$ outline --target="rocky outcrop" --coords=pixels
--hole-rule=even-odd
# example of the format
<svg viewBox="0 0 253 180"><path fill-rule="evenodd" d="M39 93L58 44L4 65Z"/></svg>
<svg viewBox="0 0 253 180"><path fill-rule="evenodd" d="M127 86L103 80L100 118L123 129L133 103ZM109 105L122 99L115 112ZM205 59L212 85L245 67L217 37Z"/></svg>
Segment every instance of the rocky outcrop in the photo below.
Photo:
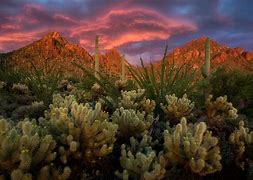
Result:
<svg viewBox="0 0 253 180"><path fill-rule="evenodd" d="M245 59L249 61L253 61L253 53L249 52L244 52L243 51L242 56L246 58Z"/></svg>
<svg viewBox="0 0 253 180"><path fill-rule="evenodd" d="M51 72L72 72L72 73L80 71L74 66L73 66L71 62L76 61L83 64L87 66L93 62L93 58L86 50L79 46L70 43L63 37L57 32L53 32L46 35L41 39L21 48L5 54L2 54L1 57L2 61L5 61L8 66L17 69L32 69L32 64L39 69L43 69L46 73Z"/></svg>
<svg viewBox="0 0 253 180"><path fill-rule="evenodd" d="M70 63L74 61L90 69L93 66L94 60L93 56L89 54L86 50L78 45L70 43L63 37L57 32L53 32L46 35L41 39L30 44L22 48L15 50L11 52L0 55L1 62L6 62L10 66L15 68L24 69L31 69L31 63L33 63L37 68L42 69L47 72L54 72L75 73L79 74L81 73L80 69L74 66ZM105 53L100 55L100 68L102 72L107 72L113 74L120 72L120 53L116 49L112 49Z"/></svg>
<svg viewBox="0 0 253 180"><path fill-rule="evenodd" d="M85 49L77 45L70 43L56 31L48 34L41 39L30 44L24 47L5 54L0 54L0 65L3 64L16 68L31 69L31 62L38 68L44 69L47 72L53 72L55 71L60 72L81 73L79 69L74 66L70 63L74 61L88 68L93 67L94 59ZM212 40L210 41L211 49L211 68L214 69L221 66L225 66L231 69L237 69L245 71L253 71L253 53L245 51L245 50L239 47L233 48L220 44ZM204 59L205 55L204 48L206 37L201 37L185 44L185 45L174 49L167 57L170 61L174 60L176 64L180 65L189 62L193 64L193 68L200 68L204 63ZM116 49L112 49L103 54L100 55L100 68L101 72L105 72L111 75L117 75L120 73L121 61L121 54ZM158 60L154 65L155 69L162 62ZM129 64L126 60L125 64Z"/></svg>
<svg viewBox="0 0 253 180"><path fill-rule="evenodd" d="M215 41L211 40L211 68L214 69L221 66L225 66L230 69L236 69L246 71L253 71L253 53L249 52L247 52L243 49L239 47L233 48L223 45L220 44ZM192 62L194 68L198 68L202 66L204 63L204 59L205 55L204 48L206 37L201 37L201 38L193 40L193 41L187 43L181 47L179 47L173 50L167 57L169 60L173 60L178 64L183 64L188 62ZM158 64L160 63L159 61Z"/></svg>

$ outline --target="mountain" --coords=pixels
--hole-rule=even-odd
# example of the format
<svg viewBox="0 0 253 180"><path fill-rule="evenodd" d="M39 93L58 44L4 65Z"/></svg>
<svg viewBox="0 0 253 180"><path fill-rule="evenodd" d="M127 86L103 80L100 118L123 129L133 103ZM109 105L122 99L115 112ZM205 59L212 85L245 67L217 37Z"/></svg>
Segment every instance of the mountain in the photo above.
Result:
<svg viewBox="0 0 253 180"><path fill-rule="evenodd" d="M122 56L118 50L114 48L109 50L108 51L104 53L106 54L101 55L100 60L101 67L104 67L105 71L109 74L112 75L119 74L121 71L121 60ZM127 67L128 66L130 65L127 60L124 60L124 61ZM126 66L125 71L126 69L126 75L128 76L130 75Z"/></svg>
<svg viewBox="0 0 253 180"><path fill-rule="evenodd" d="M77 45L69 43L68 41L57 32L53 32L48 34L39 40L19 49L4 54L0 54L0 59L2 62L6 62L9 66L17 68L26 69L31 69L32 63L37 67L35 68L43 69L47 72L51 72L55 71L59 72L77 73L77 74L81 73L80 69L74 66L70 63L74 61L90 69L94 64L94 57L88 53L85 49ZM103 54L100 55L100 72L106 72L112 74L119 74L120 72L121 60L120 62L121 55L116 49L112 49Z"/></svg>
<svg viewBox="0 0 253 180"><path fill-rule="evenodd" d="M38 68L43 68L46 72L61 71L61 72L68 71L72 72L78 70L71 64L74 60L81 63L86 65L91 64L93 60L92 56L84 49L82 47L70 43L57 32L53 32L48 34L41 39L19 49L1 55L0 58L3 62L4 61L10 66L15 68L28 69L32 68L32 63Z"/></svg>
<svg viewBox="0 0 253 180"><path fill-rule="evenodd" d="M47 72L65 72L78 74L82 72L70 62L74 61L88 68L94 67L94 57L88 53L85 49L77 45L70 43L57 32L53 32L48 34L39 40L19 49L12 51L8 53L0 54L0 62L12 67L22 69L32 69L33 64L36 68L40 68ZM211 68L214 69L220 66L225 66L231 69L238 69L244 71L253 71L253 53L245 51L241 48L231 48L211 40ZM175 48L172 52L168 54L166 58L170 61L174 60L178 65L188 62L192 62L194 68L199 68L204 64L205 52L204 53L205 47L206 37L201 37L185 44L181 47ZM116 49L112 49L103 54L100 55L100 72L106 72L112 75L119 74L121 66L121 54ZM156 68L161 62L162 61L154 63ZM127 76L129 76L129 72L127 72ZM129 65L127 61L124 62Z"/></svg>
<svg viewBox="0 0 253 180"><path fill-rule="evenodd" d="M253 71L253 53L245 51L245 50L239 47L233 48L227 47L229 46L222 45L217 42L213 40L210 40L211 54L211 68L214 69L221 66L226 66L226 68L232 69L236 69L244 71ZM168 54L167 59L171 61L174 60L176 64L182 64L190 61L193 63L193 67L195 68L199 68L204 64L205 54L205 43L207 39L207 37L201 37L185 44L181 47L175 48L172 52ZM158 62L159 65L162 62Z"/></svg>

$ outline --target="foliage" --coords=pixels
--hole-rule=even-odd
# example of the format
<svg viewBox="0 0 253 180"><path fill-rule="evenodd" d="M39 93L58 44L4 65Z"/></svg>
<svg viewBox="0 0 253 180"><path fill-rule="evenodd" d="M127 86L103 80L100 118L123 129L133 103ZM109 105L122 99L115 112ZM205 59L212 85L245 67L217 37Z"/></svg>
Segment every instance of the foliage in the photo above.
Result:
<svg viewBox="0 0 253 180"><path fill-rule="evenodd" d="M191 90L193 89L193 84L195 75L195 71L189 71L191 68L190 62L189 64L184 64L178 67L176 66L174 61L170 62L167 58L167 45L166 47L162 61L157 70L155 70L154 66L151 62L150 67L145 66L142 59L140 59L141 63L141 68L136 68L129 66L129 70L140 88L145 89L145 94L149 99L153 99L158 104L165 103L165 98L164 100L165 95L172 94L174 93L178 96L182 96L186 93L191 94ZM158 105L156 108L156 114L160 114L162 111Z"/></svg>
<svg viewBox="0 0 253 180"><path fill-rule="evenodd" d="M98 87L102 90L99 90L100 94L98 94L105 102L109 108L108 110L110 111L114 111L116 108L115 103L114 103L106 98L106 94L107 95L114 101L118 99L121 95L121 88L117 88L118 86L119 85L115 84L116 80L115 78L109 76L109 75L98 72L97 73L99 76L99 78L94 75L92 71L75 62L71 63L83 71L86 76L84 76L84 78L88 78L88 82L92 82L93 88L95 90L99 88ZM127 84L124 90L129 90L133 88L134 84L130 80L125 83ZM98 88L94 88L94 84L96 87ZM95 93L97 94L96 90Z"/></svg>
<svg viewBox="0 0 253 180"><path fill-rule="evenodd" d="M34 177L42 178L45 174L45 167L48 171L54 164L50 165L56 157L57 153L55 151L56 143L52 136L45 129L40 126L34 121L25 120L20 122L16 125L10 123L4 119L0 119L0 169L0 175L8 177L9 175L13 179L31 179ZM58 175L63 175L63 179L67 179L70 173L63 172L63 174L58 173ZM40 173L37 177L37 171L40 171ZM48 173L47 177L51 177ZM57 172L59 171L54 171L53 174Z"/></svg>
<svg viewBox="0 0 253 180"><path fill-rule="evenodd" d="M50 110L46 113L45 118L40 118L40 123L47 127L56 139L58 139L60 156L60 160L65 164L72 159L78 159L83 158L86 163L91 165L96 163L98 159L103 157L112 152L116 134L118 126L116 124L112 123L107 120L108 116L101 108L101 104L97 102L94 109L88 104L78 104L73 96L67 96L64 98L58 94L59 95L54 95L53 102L50 106Z"/></svg>
<svg viewBox="0 0 253 180"><path fill-rule="evenodd" d="M173 95L167 95L165 96L166 100L166 105L163 105L161 102L161 107L170 123L176 124L180 122L181 118L184 117L188 118L188 117L192 116L192 111L194 107L194 103L192 102L188 99L186 94L184 94L182 98L179 98L174 95L176 94L171 94Z"/></svg>
<svg viewBox="0 0 253 180"><path fill-rule="evenodd" d="M244 122L242 121L240 121L239 125L239 129L236 129L229 137L229 143L235 146L234 150L236 154L236 158L235 160L237 165L244 169L245 164L246 163L242 161L244 153L250 149L248 148L250 144L253 144L253 131L249 132L249 129L244 127Z"/></svg>
<svg viewBox="0 0 253 180"><path fill-rule="evenodd" d="M122 107L118 109L112 114L112 122L118 124L119 128L119 132L120 136L128 138L132 136L139 136L143 134L144 132L149 130L151 126L154 119L152 115L146 115L144 110L143 112L142 112L131 109L125 109Z"/></svg>
<svg viewBox="0 0 253 180"><path fill-rule="evenodd" d="M163 60L156 73L155 65L145 66L141 59L141 68L128 67L135 81L126 81L98 72L99 78L95 77L92 71L74 63L87 76L75 77L65 77L58 73L47 74L42 70L35 68L30 72L0 70L0 178L7 179L111 179L117 178L126 179L182 179L190 177L197 179L207 178L213 179L217 177L224 178L226 174L232 170L239 175L252 176L252 164L253 160L252 147L252 131L249 111L252 106L252 75L231 71L220 71L210 74L205 88L210 88L209 96L203 97L196 103L192 94L201 94L199 89L195 87L195 72L187 72L191 65L187 64L178 67L172 62L167 60L166 51ZM240 120L239 129L236 125Z"/></svg>
<svg viewBox="0 0 253 180"><path fill-rule="evenodd" d="M15 84L11 84L3 82L3 87L4 88L0 89L0 114L6 118L10 118L15 121L24 119L25 117L30 118L37 118L43 115L46 106L41 102L36 101L36 99L32 94L29 88L24 84L19 83Z"/></svg>
<svg viewBox="0 0 253 180"><path fill-rule="evenodd" d="M37 100L39 101L43 101L45 105L48 105L53 102L52 101L53 93L57 91L58 86L58 82L59 82L62 75L57 73L57 72L49 74L45 74L45 72L36 68L35 65L32 64L32 66L34 70L34 72L29 72L27 76L24 80L24 81L29 87L34 94Z"/></svg>
<svg viewBox="0 0 253 180"><path fill-rule="evenodd" d="M116 175L121 178L125 180L129 179L130 176L132 179L153 180L163 179L166 173L165 164L162 158L157 158L156 152L152 149L152 139L150 136L144 135L142 140L139 142L135 138L131 137L130 139L131 145L127 147L124 143L121 147L121 154L120 161L121 165L124 170L123 173L119 173L119 171L116 172Z"/></svg>
<svg viewBox="0 0 253 180"><path fill-rule="evenodd" d="M214 72L210 78L210 88L214 97L222 96L226 95L229 100L243 113L251 117L253 117L252 111L253 107L253 76L252 72L247 74L242 72L236 71L235 70L229 71L224 68L220 68Z"/></svg>
<svg viewBox="0 0 253 180"><path fill-rule="evenodd" d="M27 72L19 70L7 69L0 69L0 80L4 82L8 82L8 84L21 83L27 75Z"/></svg>
<svg viewBox="0 0 253 180"><path fill-rule="evenodd" d="M175 129L174 132L164 131L164 137L165 157L167 160L169 165L181 165L186 167L184 168L189 168L192 172L197 173L200 175L205 175L213 173L222 169L222 166L220 162L221 159L219 146L218 145L218 138L212 136L212 133L209 131L207 131L207 125L203 122L199 123L195 125L188 125L186 119L182 117L181 123L178 124Z"/></svg>
<svg viewBox="0 0 253 180"><path fill-rule="evenodd" d="M52 97L53 93L57 91L58 81L59 83L60 78L62 78L61 74L57 73L57 72L49 74L44 74L46 73L42 70L38 69L32 64L34 71L30 71L30 72L22 70L7 69L1 70L0 71L0 80L8 83L7 85L9 86L14 85L14 87L19 83L26 85L36 98L37 101L43 101L44 105L49 105L52 101Z"/></svg>
<svg viewBox="0 0 253 180"><path fill-rule="evenodd" d="M213 95L209 95L206 100L206 112L209 126L219 126L224 125L226 119L227 120L234 120L238 117L237 110L237 109L233 107L232 103L227 101L227 97L226 96L222 97L218 97L214 102L212 99Z"/></svg>

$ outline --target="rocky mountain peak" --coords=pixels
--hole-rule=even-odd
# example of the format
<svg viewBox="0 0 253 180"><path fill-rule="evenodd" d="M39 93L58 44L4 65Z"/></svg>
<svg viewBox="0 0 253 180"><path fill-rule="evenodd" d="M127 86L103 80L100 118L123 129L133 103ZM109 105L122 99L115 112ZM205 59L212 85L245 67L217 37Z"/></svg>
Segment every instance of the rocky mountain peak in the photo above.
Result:
<svg viewBox="0 0 253 180"><path fill-rule="evenodd" d="M219 43L214 40L210 39L211 61L211 67L215 68L221 66L225 66L230 69L252 70L253 68L252 64L253 62L253 54L250 52L248 52L243 49L239 47L233 48L231 48L225 45L223 45ZM175 49L168 55L168 59L172 59L179 64L182 64L187 62L192 61L194 65L194 67L199 68L203 65L205 56L205 43L207 39L208 38L204 36L197 39L193 39L193 40L187 43L182 46Z"/></svg>
<svg viewBox="0 0 253 180"><path fill-rule="evenodd" d="M58 45L64 46L64 45L68 44L68 41L62 36L61 35L59 32L53 32L49 33L43 37L40 41L41 41L47 44Z"/></svg>

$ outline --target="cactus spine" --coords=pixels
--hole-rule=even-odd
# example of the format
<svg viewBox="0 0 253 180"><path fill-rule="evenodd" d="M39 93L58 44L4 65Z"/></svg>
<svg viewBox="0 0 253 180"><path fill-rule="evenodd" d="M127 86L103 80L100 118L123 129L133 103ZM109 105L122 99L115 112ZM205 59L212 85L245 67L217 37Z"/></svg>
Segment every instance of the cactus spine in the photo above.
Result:
<svg viewBox="0 0 253 180"><path fill-rule="evenodd" d="M122 55L121 60L121 80L124 81L125 81L125 59L124 55Z"/></svg>
<svg viewBox="0 0 253 180"><path fill-rule="evenodd" d="M99 37L100 36L96 35L95 44L95 76L98 80L99 78L99 73L98 75L99 69L99 44L98 46L99 42Z"/></svg>
<svg viewBox="0 0 253 180"><path fill-rule="evenodd" d="M205 43L205 62L203 70L203 75L206 79L207 78L210 76L210 40L208 37Z"/></svg>

